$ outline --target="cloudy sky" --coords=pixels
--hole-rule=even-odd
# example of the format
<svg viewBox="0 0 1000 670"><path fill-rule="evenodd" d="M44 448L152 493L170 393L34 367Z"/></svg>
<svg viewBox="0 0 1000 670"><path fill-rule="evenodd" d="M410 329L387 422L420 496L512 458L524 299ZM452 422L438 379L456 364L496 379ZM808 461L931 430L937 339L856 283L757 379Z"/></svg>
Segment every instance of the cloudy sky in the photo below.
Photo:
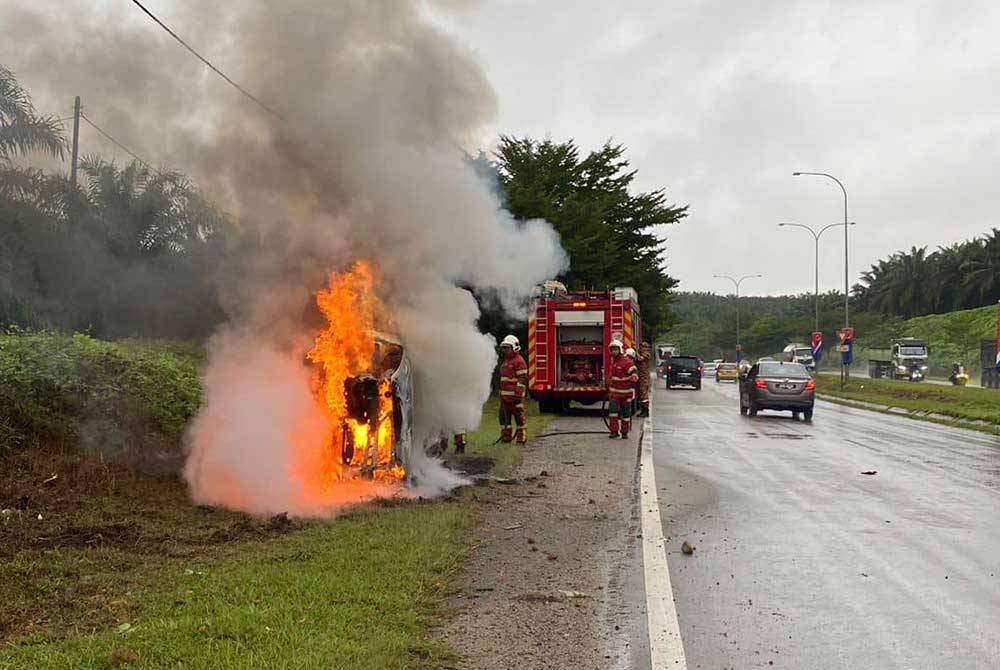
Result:
<svg viewBox="0 0 1000 670"><path fill-rule="evenodd" d="M912 245L934 247L978 235L1000 223L995 170L1000 152L1000 4L983 2L808 2L707 0L695 2L569 0L561 1L508 0L481 4L452 18L451 27L474 50L497 91L500 108L494 132L574 139L590 148L610 138L626 144L642 189L665 187L672 201L690 205L690 217L666 231L669 269L687 290L727 290L712 274L765 274L765 278L744 283L746 293L804 292L812 289L813 241L807 231L776 227L781 220L820 226L843 220L843 196L835 183L821 178L791 176L794 170L835 173L849 192L851 271L852 280L878 258ZM843 288L843 233L835 228L820 238L820 289Z"/></svg>
<svg viewBox="0 0 1000 670"><path fill-rule="evenodd" d="M729 290L714 274L765 274L744 284L744 293L806 292L812 289L813 242L807 231L776 227L781 220L819 226L843 220L843 200L837 185L825 179L792 176L793 170L835 173L846 185L850 196L851 280L878 258L913 245L935 247L979 235L996 225L1000 191L993 184L1000 143L1000 4L983 2L812 2L709 0L692 2L577 0L436 0L458 10L436 13L434 18L472 51L496 90L499 108L495 122L484 131L479 144L489 149L499 133L574 140L590 149L609 139L626 144L641 189L665 188L672 202L690 205L690 216L666 231L668 268L686 290ZM834 228L821 239L820 289L843 288L843 234ZM145 22L128 0L104 0L73 5L129 22ZM214 39L207 20L187 36L214 61L226 66L225 39ZM45 97L48 75L36 74L25 80L43 111L68 112L68 100ZM175 16L172 0L148 0L149 7L169 20ZM17 72L19 46L10 40L0 54ZM187 54L177 51L177 67L201 68ZM188 10L213 14L209 6L187 3ZM2 0L4 4L35 6L35 0ZM150 40L169 41L150 24ZM120 138L133 145L143 146L143 138ZM58 12L63 0L43 0Z"/></svg>

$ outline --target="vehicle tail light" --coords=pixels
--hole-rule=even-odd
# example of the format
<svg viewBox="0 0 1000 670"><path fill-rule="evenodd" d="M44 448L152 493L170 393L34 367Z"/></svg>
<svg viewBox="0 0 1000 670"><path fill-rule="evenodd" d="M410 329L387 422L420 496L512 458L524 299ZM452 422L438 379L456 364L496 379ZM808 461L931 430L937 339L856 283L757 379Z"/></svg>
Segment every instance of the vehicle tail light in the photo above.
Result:
<svg viewBox="0 0 1000 670"><path fill-rule="evenodd" d="M755 387L759 389L767 389L767 383L764 379L756 378L754 382Z"/></svg>
<svg viewBox="0 0 1000 670"><path fill-rule="evenodd" d="M668 373L672 371L672 366L667 366L666 369Z"/></svg>
<svg viewBox="0 0 1000 670"><path fill-rule="evenodd" d="M808 379L805 385L805 390L814 390L815 388L815 381L811 378L809 379Z"/></svg>
<svg viewBox="0 0 1000 670"><path fill-rule="evenodd" d="M545 390L546 385L542 383L536 383L534 386L534 390L539 391Z"/></svg>

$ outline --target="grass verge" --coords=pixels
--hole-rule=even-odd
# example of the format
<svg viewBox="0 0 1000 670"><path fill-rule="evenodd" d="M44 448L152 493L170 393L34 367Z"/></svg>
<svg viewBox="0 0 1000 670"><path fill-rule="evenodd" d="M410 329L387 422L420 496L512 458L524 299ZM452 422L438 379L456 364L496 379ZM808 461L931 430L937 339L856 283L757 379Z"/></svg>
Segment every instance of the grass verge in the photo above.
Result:
<svg viewBox="0 0 1000 670"><path fill-rule="evenodd" d="M156 444L169 444L197 403L196 353L142 341L108 344L82 337L12 335L0 342L0 364L17 374L0 403L19 444L0 453L0 549L0 669L43 668L439 668L452 662L452 654L432 633L448 589L465 556L467 531L476 521L476 506L465 496L431 502L398 502L360 506L334 520L305 522L283 518L257 519L241 514L192 506L182 483L173 477L145 474L129 464L107 459L106 451L68 448L82 441L78 418L110 419L133 450L145 451L144 433ZM517 446L495 443L497 401L484 406L482 426L468 435L469 455L488 460L504 474L520 460ZM552 417L535 415L533 403L529 408L528 437L538 434Z"/></svg>
<svg viewBox="0 0 1000 670"><path fill-rule="evenodd" d="M939 423L960 422L962 426L994 434L1000 432L1000 393L992 389L924 384L902 381L862 379L852 379L842 390L838 378L832 376L816 375L817 392L834 399L843 399L859 401L906 410L910 417Z"/></svg>
<svg viewBox="0 0 1000 670"><path fill-rule="evenodd" d="M499 399L493 396L484 406L482 420L478 429L467 434L467 455L490 459L493 472L499 475L507 475L520 463L521 451L514 443L505 444L498 441L500 432L498 416ZM529 441L533 440L556 416L551 414L538 414L537 404L529 400L525 402L526 416L526 436Z"/></svg>

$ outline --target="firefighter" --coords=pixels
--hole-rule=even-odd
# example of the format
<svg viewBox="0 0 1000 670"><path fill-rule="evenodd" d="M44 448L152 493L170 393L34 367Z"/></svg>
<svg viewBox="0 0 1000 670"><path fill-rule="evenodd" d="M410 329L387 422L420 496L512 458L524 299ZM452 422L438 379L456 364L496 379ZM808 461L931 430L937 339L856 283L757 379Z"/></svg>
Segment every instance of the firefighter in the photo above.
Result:
<svg viewBox="0 0 1000 670"><path fill-rule="evenodd" d="M525 444L525 416L524 399L527 386L527 366L523 358L519 353L520 347L518 339L513 335L508 335L502 340L500 348L502 359L500 370L500 397L499 420L501 427L501 440L505 443L510 443L514 439L519 444ZM512 418L517 427L516 434L512 434L511 427Z"/></svg>
<svg viewBox="0 0 1000 670"><path fill-rule="evenodd" d="M639 378L637 386L637 392L640 409L639 417L649 417L650 364L651 358L651 348L648 342L643 342L640 344L638 356L635 360Z"/></svg>
<svg viewBox="0 0 1000 670"><path fill-rule="evenodd" d="M627 439L628 433L631 426L631 406L635 396L635 385L639 382L638 372L633 360L624 353L624 346L619 340L613 340L609 346L612 358L610 377L608 386L609 404L609 438L617 438L620 434L622 439Z"/></svg>

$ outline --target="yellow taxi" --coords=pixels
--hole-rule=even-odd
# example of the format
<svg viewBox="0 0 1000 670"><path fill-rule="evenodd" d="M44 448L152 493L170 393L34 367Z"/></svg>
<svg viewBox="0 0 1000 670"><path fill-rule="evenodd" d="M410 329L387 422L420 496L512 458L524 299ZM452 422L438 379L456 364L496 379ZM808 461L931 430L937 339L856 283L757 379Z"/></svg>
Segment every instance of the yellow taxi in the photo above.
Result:
<svg viewBox="0 0 1000 670"><path fill-rule="evenodd" d="M737 363L723 362L718 364L716 371L716 382L720 383L725 380L737 382L739 377L739 371Z"/></svg>

